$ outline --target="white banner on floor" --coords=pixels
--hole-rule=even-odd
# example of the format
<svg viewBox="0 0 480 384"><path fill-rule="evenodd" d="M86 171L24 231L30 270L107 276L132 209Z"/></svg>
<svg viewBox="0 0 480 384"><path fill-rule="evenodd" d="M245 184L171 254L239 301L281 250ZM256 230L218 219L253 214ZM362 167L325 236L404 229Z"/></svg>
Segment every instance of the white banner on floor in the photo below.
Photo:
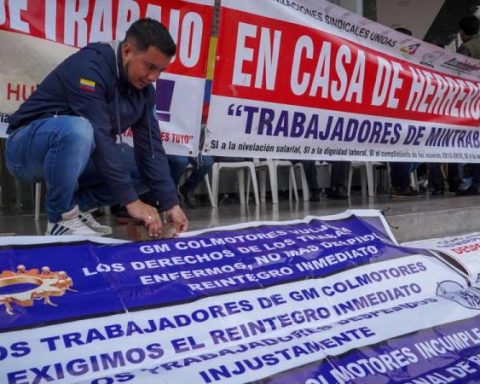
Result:
<svg viewBox="0 0 480 384"><path fill-rule="evenodd" d="M217 57L204 153L219 155L299 159L440 162L480 162L480 87L480 61L451 53L353 14L324 0L275 1L223 0L221 10Z"/></svg>
<svg viewBox="0 0 480 384"><path fill-rule="evenodd" d="M410 247L426 248L433 251L440 257L450 264L454 265L467 276L473 285L480 287L480 233L472 233L468 234L433 239L421 240L403 244Z"/></svg>

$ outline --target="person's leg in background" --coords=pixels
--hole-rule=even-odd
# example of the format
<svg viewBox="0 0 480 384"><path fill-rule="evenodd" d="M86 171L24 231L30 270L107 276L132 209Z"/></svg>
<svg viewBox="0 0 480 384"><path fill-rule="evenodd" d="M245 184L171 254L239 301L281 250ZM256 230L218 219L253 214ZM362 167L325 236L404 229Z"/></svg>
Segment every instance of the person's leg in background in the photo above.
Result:
<svg viewBox="0 0 480 384"><path fill-rule="evenodd" d="M346 180L350 165L350 162L346 161L333 161L331 168L330 187L327 191L327 198L337 200L344 200L349 199L347 195L344 191Z"/></svg>
<svg viewBox="0 0 480 384"><path fill-rule="evenodd" d="M303 166L306 179L309 187L310 197L310 201L316 202L320 200L320 191L317 178L317 172L315 162L315 160L304 160L300 161Z"/></svg>
<svg viewBox="0 0 480 384"><path fill-rule="evenodd" d="M411 165L410 172L414 172L413 175L415 175L416 174L418 189L419 190L425 193L430 187L431 189L431 184L427 181L429 181L430 169L430 164L428 163L411 163Z"/></svg>
<svg viewBox="0 0 480 384"><path fill-rule="evenodd" d="M429 165L428 180L428 184L431 188L431 194L435 196L442 195L444 194L445 182L443 173L441 168L442 164L440 163L430 163Z"/></svg>
<svg viewBox="0 0 480 384"><path fill-rule="evenodd" d="M81 187L76 196L81 206L88 207L92 204L98 206L110 206L111 213L116 216L116 220L117 224L125 224L138 221L129 215L128 211L125 206L120 205L118 201L114 201L109 188L103 182L92 161L87 167L81 177L80 182ZM157 202L151 196L147 185L143 180L137 167L133 148L126 144L121 144L122 148L120 152L122 161L131 179L134 188L140 200L152 206L157 206Z"/></svg>
<svg viewBox="0 0 480 384"><path fill-rule="evenodd" d="M457 193L462 182L463 176L463 164L455 163L448 163L447 172L447 182L449 186L449 191L453 193Z"/></svg>
<svg viewBox="0 0 480 384"><path fill-rule="evenodd" d="M100 207L118 204L119 202L115 201L109 188L103 181L103 179L91 159L78 180L79 187L75 194L75 200L82 211L88 211ZM123 149L120 150L122 163L124 164L136 192L139 196L148 193L148 187L143 181L136 165L133 148L126 144L117 145Z"/></svg>
<svg viewBox="0 0 480 384"><path fill-rule="evenodd" d="M112 234L111 228L98 223L91 214L95 208L107 206L111 206L111 211L117 218L117 222L122 224L135 220L130 217L126 208L118 204L119 202L115 200L109 187L104 183L103 179L92 160L90 160L78 181L79 187L75 194L75 200L83 214L82 219L86 224L105 235ZM117 144L121 148L120 152L122 161L135 189L141 200L154 206L155 202L147 200L141 196L148 196L149 194L147 185L143 181L136 164L133 148L126 144Z"/></svg>
<svg viewBox="0 0 480 384"><path fill-rule="evenodd" d="M178 187L180 179L185 172L188 166L190 158L186 156L174 155L167 155L170 171L170 173L176 187Z"/></svg>
<svg viewBox="0 0 480 384"><path fill-rule="evenodd" d="M191 208L196 208L197 204L196 197L194 192L197 187L208 173L214 164L214 160L213 156L200 156L197 161L197 158L188 158L193 167L193 169L191 173L184 183L179 187L179 191L184 199L186 205Z"/></svg>
<svg viewBox="0 0 480 384"><path fill-rule="evenodd" d="M390 195L394 198L419 197L423 197L424 194L410 187L410 182L411 180L410 175L411 167L411 163L405 162L390 162L390 173L392 189Z"/></svg>
<svg viewBox="0 0 480 384"><path fill-rule="evenodd" d="M468 165L470 173L471 183L469 187L465 189L457 191L457 195L462 196L480 195L480 164L476 163L473 163Z"/></svg>

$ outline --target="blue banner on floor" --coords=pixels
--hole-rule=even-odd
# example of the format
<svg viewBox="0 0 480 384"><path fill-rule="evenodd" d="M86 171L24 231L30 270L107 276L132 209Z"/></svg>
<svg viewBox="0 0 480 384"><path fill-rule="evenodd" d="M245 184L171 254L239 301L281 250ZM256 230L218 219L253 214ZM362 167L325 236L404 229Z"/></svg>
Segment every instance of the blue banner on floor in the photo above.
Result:
<svg viewBox="0 0 480 384"><path fill-rule="evenodd" d="M256 222L241 226L231 226L170 240L109 245L90 243L7 246L0 250L0 382L20 384L49 382L68 383L177 383L181 381L195 383L243 383L259 381L263 383L346 383L399 382L404 383L475 382L480 376L480 329L477 325L480 306L480 293L464 275L429 251L399 246L380 212L367 210L287 222Z"/></svg>

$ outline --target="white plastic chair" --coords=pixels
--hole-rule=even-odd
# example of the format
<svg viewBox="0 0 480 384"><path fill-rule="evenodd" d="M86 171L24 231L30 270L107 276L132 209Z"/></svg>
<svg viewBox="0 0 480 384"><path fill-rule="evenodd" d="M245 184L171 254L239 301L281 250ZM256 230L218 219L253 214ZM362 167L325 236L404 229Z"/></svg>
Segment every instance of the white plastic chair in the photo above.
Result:
<svg viewBox="0 0 480 384"><path fill-rule="evenodd" d="M210 203L212 207L215 207L214 202L211 185L210 182L208 174L206 174L203 180L205 184L205 186Z"/></svg>
<svg viewBox="0 0 480 384"><path fill-rule="evenodd" d="M265 203L266 197L266 171L268 171L273 204L278 204L278 167L287 167L289 174L289 200L291 200L292 190L296 201L299 201L297 187L294 170L294 166L292 162L287 160L278 160L268 159L263 161L254 160L255 168L260 172L260 191L261 201Z"/></svg>
<svg viewBox="0 0 480 384"><path fill-rule="evenodd" d="M34 219L35 221L39 221L41 202L41 193L42 187L41 182L37 182L36 184L35 182L34 211ZM0 137L1 139L5 139L9 136L6 134L6 126L0 126ZM2 187L0 184L0 206L2 203ZM0 166L4 166L1 164L0 162ZM21 196L17 196L18 199Z"/></svg>
<svg viewBox="0 0 480 384"><path fill-rule="evenodd" d="M303 165L301 162L298 162L294 164L294 170L299 170L300 174L300 178L302 187L302 191L303 201L309 201L310 197L309 187Z"/></svg>
<svg viewBox="0 0 480 384"><path fill-rule="evenodd" d="M354 169L361 169L361 182L362 194L365 194L366 188L368 191L368 196L375 196L375 187L374 170L375 166L384 165L379 162L369 162L353 161L350 165L348 177L347 192L348 196L350 196L351 191L352 177ZM364 187L367 186L367 188Z"/></svg>
<svg viewBox="0 0 480 384"><path fill-rule="evenodd" d="M40 217L41 201L42 184L41 182L37 182L36 184L35 182L34 203L34 220L38 222ZM16 199L20 199L16 202L21 205L21 199L20 195L18 195ZM18 184L17 189L19 192L20 190L20 184ZM17 179L16 183L20 183Z"/></svg>
<svg viewBox="0 0 480 384"><path fill-rule="evenodd" d="M318 175L321 174L320 178L322 182L318 184L320 189L325 189L330 187L331 185L331 175L332 163L330 163L326 161L318 161L318 159L315 163L317 176L317 181L319 177ZM319 173L319 169L320 167L320 171Z"/></svg>
<svg viewBox="0 0 480 384"><path fill-rule="evenodd" d="M39 221L40 212L41 204L41 196L42 186L41 182L36 182L38 183L35 183L34 206L34 219L35 221ZM18 195L18 191L20 191L20 183L17 179L15 182L18 183L16 189L17 187L17 204L21 204L21 198L19 193ZM1 194L2 190L1 184L0 187L0 206L2 203L2 198Z"/></svg>
<svg viewBox="0 0 480 384"><path fill-rule="evenodd" d="M215 207L212 191L212 190L208 174L206 174L203 180L206 188L208 197L212 207ZM188 164L186 172L186 178L188 178L189 173L191 173L192 172L194 167L192 164Z"/></svg>
<svg viewBox="0 0 480 384"><path fill-rule="evenodd" d="M255 171L255 167L253 161L240 161L236 162L214 162L212 169L212 193L213 197L212 206L217 208L218 204L218 196L219 188L220 170L235 170L237 174L239 188L240 204L244 205L248 199L245 198L245 184L244 171L249 170L249 180L252 180L255 202L255 204L259 204L258 186Z"/></svg>
<svg viewBox="0 0 480 384"><path fill-rule="evenodd" d="M417 169L414 169L414 170L410 172L410 187L416 190L419 190L419 186L417 173Z"/></svg>

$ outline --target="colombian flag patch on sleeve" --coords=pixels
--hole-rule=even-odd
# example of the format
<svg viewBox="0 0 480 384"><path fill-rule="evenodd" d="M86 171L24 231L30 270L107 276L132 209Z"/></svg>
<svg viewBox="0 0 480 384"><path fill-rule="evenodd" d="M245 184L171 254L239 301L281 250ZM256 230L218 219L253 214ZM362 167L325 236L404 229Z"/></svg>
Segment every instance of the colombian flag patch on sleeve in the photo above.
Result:
<svg viewBox="0 0 480 384"><path fill-rule="evenodd" d="M90 92L95 92L95 82L84 78L80 78L80 83L79 85L80 89Z"/></svg>

